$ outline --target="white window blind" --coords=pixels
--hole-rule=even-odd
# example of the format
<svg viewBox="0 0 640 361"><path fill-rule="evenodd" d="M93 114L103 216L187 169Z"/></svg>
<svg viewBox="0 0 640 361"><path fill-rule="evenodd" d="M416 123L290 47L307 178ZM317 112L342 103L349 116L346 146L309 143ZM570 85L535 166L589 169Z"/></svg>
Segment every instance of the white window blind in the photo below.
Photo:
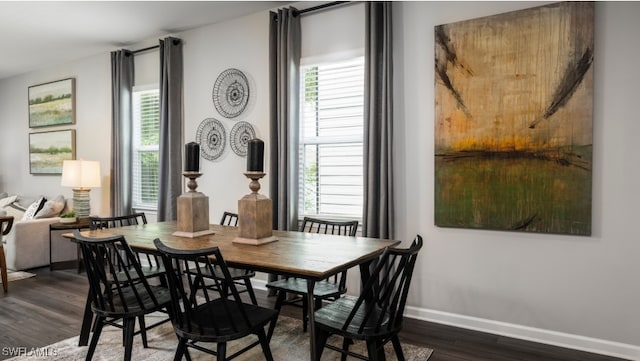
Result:
<svg viewBox="0 0 640 361"><path fill-rule="evenodd" d="M157 209L159 169L159 92L157 88L141 87L135 87L133 93L133 175L133 183L132 187L133 205L135 209L153 210Z"/></svg>
<svg viewBox="0 0 640 361"><path fill-rule="evenodd" d="M325 64L309 64L301 68L301 111L299 165L299 213L303 216L318 216L336 219L342 218L361 219L363 203L363 129L364 57L358 57L353 59Z"/></svg>

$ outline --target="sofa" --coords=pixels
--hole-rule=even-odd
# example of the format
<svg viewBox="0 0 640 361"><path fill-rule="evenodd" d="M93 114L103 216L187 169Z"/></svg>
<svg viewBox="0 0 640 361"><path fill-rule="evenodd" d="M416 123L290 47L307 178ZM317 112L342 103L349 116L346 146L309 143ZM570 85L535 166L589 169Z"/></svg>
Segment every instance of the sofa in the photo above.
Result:
<svg viewBox="0 0 640 361"><path fill-rule="evenodd" d="M69 208L68 201L61 195L49 200L45 197L30 197L18 195L11 195L5 192L0 194L0 215L14 216L14 222L11 232L3 238L6 255L7 268L14 271L31 269L50 265L50 259L56 261L74 259L77 254L75 245L61 237L62 232L52 232L51 243L54 251L50 253L49 225L60 221L59 215Z"/></svg>

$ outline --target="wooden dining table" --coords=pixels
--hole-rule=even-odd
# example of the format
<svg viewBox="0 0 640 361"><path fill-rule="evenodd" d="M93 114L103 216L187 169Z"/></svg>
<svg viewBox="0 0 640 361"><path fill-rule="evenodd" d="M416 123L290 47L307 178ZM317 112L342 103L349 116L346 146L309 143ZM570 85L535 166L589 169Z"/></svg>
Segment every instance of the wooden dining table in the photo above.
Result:
<svg viewBox="0 0 640 361"><path fill-rule="evenodd" d="M153 223L98 230L92 230L81 232L84 236L97 238L122 235L133 250L145 252L157 252L153 242L157 238L170 247L184 250L218 247L229 266L306 279L308 287L307 300L309 305L314 305L313 292L316 281L322 280L356 266L360 266L361 278L366 278L369 272L369 264L387 248L398 245L400 241L360 237L354 237L290 231L272 231L277 241L257 246L232 242L238 235L238 227L210 225L211 234L193 238L172 235L177 229L176 222ZM315 326L314 307L308 307L308 314L310 345L310 360L315 360ZM87 345L91 322L83 322L80 338L80 345ZM62 236L73 239L73 234L69 233Z"/></svg>

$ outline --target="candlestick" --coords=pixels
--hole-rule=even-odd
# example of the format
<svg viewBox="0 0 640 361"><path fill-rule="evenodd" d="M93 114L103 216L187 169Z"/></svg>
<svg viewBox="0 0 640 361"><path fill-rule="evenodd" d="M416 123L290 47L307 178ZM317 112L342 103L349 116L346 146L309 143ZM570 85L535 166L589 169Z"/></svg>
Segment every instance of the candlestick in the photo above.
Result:
<svg viewBox="0 0 640 361"><path fill-rule="evenodd" d="M264 154L264 142L259 139L255 138L248 141L247 170L249 172L263 172Z"/></svg>
<svg viewBox="0 0 640 361"><path fill-rule="evenodd" d="M199 144L195 142L191 142L186 144L185 145L185 169L184 167L185 172L199 172L199 161L200 157L199 150Z"/></svg>

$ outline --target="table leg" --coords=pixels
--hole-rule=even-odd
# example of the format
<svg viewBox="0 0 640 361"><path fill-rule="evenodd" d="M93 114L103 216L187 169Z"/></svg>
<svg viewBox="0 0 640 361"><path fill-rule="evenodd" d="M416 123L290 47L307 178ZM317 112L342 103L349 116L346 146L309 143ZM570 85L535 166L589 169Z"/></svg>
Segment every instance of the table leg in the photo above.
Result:
<svg viewBox="0 0 640 361"><path fill-rule="evenodd" d="M83 318L79 340L79 346L87 346L89 338L90 331L92 324L93 318L93 314L91 309L90 290L87 295Z"/></svg>
<svg viewBox="0 0 640 361"><path fill-rule="evenodd" d="M307 282L307 293L308 315L308 326L310 341L310 361L316 361L316 343L315 336L316 332L315 327L315 314L314 316L315 309L314 305L315 303L314 298L314 294L315 280L310 280L310 278Z"/></svg>

